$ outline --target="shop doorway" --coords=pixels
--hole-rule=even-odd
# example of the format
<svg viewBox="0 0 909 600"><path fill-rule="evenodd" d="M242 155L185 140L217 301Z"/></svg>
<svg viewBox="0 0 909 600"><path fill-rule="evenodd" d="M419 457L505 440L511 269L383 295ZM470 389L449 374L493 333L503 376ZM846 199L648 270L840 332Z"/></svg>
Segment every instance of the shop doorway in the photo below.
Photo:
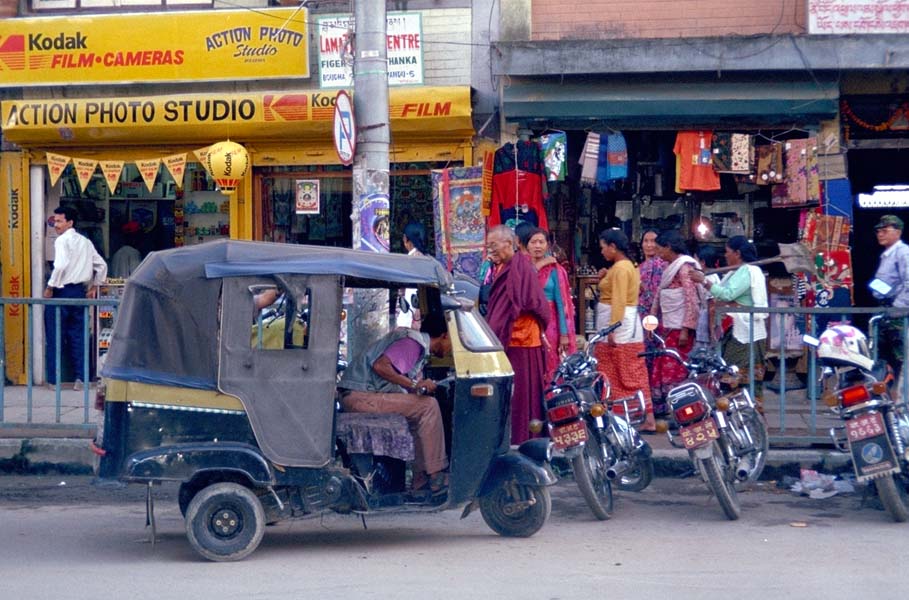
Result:
<svg viewBox="0 0 909 600"><path fill-rule="evenodd" d="M852 245L855 250L852 254L855 277L854 300L855 306L876 306L877 303L868 289L867 284L873 277L878 265L881 249L876 240L874 226L884 214L894 214L901 218L905 223L909 223L909 207L865 208L854 206ZM906 168L909 157L909 149L900 150L892 149L858 150L853 149L848 152L848 171L854 197L861 193L872 194L875 185L909 184L909 173ZM903 231L903 242L909 241L908 232Z"/></svg>

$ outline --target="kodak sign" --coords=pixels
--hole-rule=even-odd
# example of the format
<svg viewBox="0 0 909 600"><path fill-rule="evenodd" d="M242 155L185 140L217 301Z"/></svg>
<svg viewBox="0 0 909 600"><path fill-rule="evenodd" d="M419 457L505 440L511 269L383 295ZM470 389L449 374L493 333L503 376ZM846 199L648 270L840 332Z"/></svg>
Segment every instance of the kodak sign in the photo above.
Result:
<svg viewBox="0 0 909 600"><path fill-rule="evenodd" d="M124 81L235 80L249 79L309 77L307 9L256 10L150 13L10 19L0 20L0 79L8 86L64 85L70 83L114 83ZM141 35L123 34L140 31Z"/></svg>

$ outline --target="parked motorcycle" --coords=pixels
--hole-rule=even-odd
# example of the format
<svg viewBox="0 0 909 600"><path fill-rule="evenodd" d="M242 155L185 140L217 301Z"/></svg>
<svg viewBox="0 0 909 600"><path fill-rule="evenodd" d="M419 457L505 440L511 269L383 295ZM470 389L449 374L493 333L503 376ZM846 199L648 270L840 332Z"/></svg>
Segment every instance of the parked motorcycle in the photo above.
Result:
<svg viewBox="0 0 909 600"><path fill-rule="evenodd" d="M759 477L765 464L769 441L766 425L747 389L739 386L740 380L737 367L729 365L712 349L698 349L690 353L688 361L684 360L676 350L666 348L664 340L654 332L659 323L655 317L645 317L644 326L662 347L638 355L652 357L667 356L676 360L688 370L688 378L670 390L667 396L671 419L677 428L675 435L666 421L658 422L658 430L665 430L673 446L687 449L694 466L718 500L727 518L733 520L740 518L741 508L735 486L736 482L754 481Z"/></svg>
<svg viewBox="0 0 909 600"><path fill-rule="evenodd" d="M807 335L802 338L806 344L817 348L818 361L821 366L822 399L843 421L843 425L831 428L830 434L837 449L851 455L856 478L860 482L872 482L882 503L895 522L905 522L909 517L909 499L906 494L909 477L909 407L903 400L894 400L894 375L891 368L884 360L872 360L867 338L861 331L849 325L835 325L825 330L818 339ZM871 319L872 323L882 317L876 316Z"/></svg>
<svg viewBox="0 0 909 600"><path fill-rule="evenodd" d="M611 401L609 381L596 369L597 361L591 354L593 346L621 325L616 323L601 330L590 340L585 348L565 358L559 366L544 396L548 429L555 450L570 460L574 477L585 500L598 519L605 520L611 516L614 502L612 492L613 483L621 490L640 491L647 487L653 478L652 450L633 427L644 420L644 400L641 392L627 398ZM622 407L622 414L618 414L617 407Z"/></svg>

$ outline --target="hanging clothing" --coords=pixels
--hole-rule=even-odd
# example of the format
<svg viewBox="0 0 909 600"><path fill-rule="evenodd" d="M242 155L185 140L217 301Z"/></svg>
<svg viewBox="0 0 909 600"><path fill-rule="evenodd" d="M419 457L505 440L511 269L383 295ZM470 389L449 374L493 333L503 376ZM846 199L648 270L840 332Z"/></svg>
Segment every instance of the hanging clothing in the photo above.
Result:
<svg viewBox="0 0 909 600"><path fill-rule="evenodd" d="M539 144L532 141L520 141L516 144L507 143L495 152L493 174L492 206L487 223L487 229L503 223L513 228L519 222L526 221L544 229L549 229L545 208L543 202L544 168Z"/></svg>
<svg viewBox="0 0 909 600"><path fill-rule="evenodd" d="M612 132L600 135L597 171L597 187L602 190L608 189L611 181L628 177L628 163L627 146L624 136L619 132Z"/></svg>
<svg viewBox="0 0 909 600"><path fill-rule="evenodd" d="M586 139L584 149L580 158L579 163L582 167L581 176L581 185L592 185L596 183L597 167L600 144L600 133L589 132Z"/></svg>
<svg viewBox="0 0 909 600"><path fill-rule="evenodd" d="M564 181L567 170L567 134L563 132L553 132L540 136L540 142L543 154L543 160L547 181Z"/></svg>
<svg viewBox="0 0 909 600"><path fill-rule="evenodd" d="M677 157L677 163L679 171L678 187L682 190L699 191L712 191L721 189L719 175L714 168L711 150L712 131L708 130L701 131L682 131L678 132L673 150Z"/></svg>
<svg viewBox="0 0 909 600"><path fill-rule="evenodd" d="M713 162L715 170L719 173L727 173L745 175L751 172L753 148L752 136L745 134L714 132L711 145Z"/></svg>
<svg viewBox="0 0 909 600"><path fill-rule="evenodd" d="M756 147L757 175L755 183L759 185L767 185L783 183L784 179L783 174L783 145L777 141L770 144Z"/></svg>

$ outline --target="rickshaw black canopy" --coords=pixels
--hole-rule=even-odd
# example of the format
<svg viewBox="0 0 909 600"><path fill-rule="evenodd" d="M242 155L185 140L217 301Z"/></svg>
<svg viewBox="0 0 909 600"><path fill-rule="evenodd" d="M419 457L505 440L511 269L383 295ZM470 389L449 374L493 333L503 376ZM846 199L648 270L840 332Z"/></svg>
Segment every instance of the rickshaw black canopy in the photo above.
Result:
<svg viewBox="0 0 909 600"><path fill-rule="evenodd" d="M342 275L344 285L352 287L387 287L426 285L447 289L451 283L450 276L434 258L393 254L381 254L341 248L226 240L150 253L129 279L119 308L111 346L101 373L105 376L131 381L217 390L219 325L218 314L222 277L281 274Z"/></svg>

